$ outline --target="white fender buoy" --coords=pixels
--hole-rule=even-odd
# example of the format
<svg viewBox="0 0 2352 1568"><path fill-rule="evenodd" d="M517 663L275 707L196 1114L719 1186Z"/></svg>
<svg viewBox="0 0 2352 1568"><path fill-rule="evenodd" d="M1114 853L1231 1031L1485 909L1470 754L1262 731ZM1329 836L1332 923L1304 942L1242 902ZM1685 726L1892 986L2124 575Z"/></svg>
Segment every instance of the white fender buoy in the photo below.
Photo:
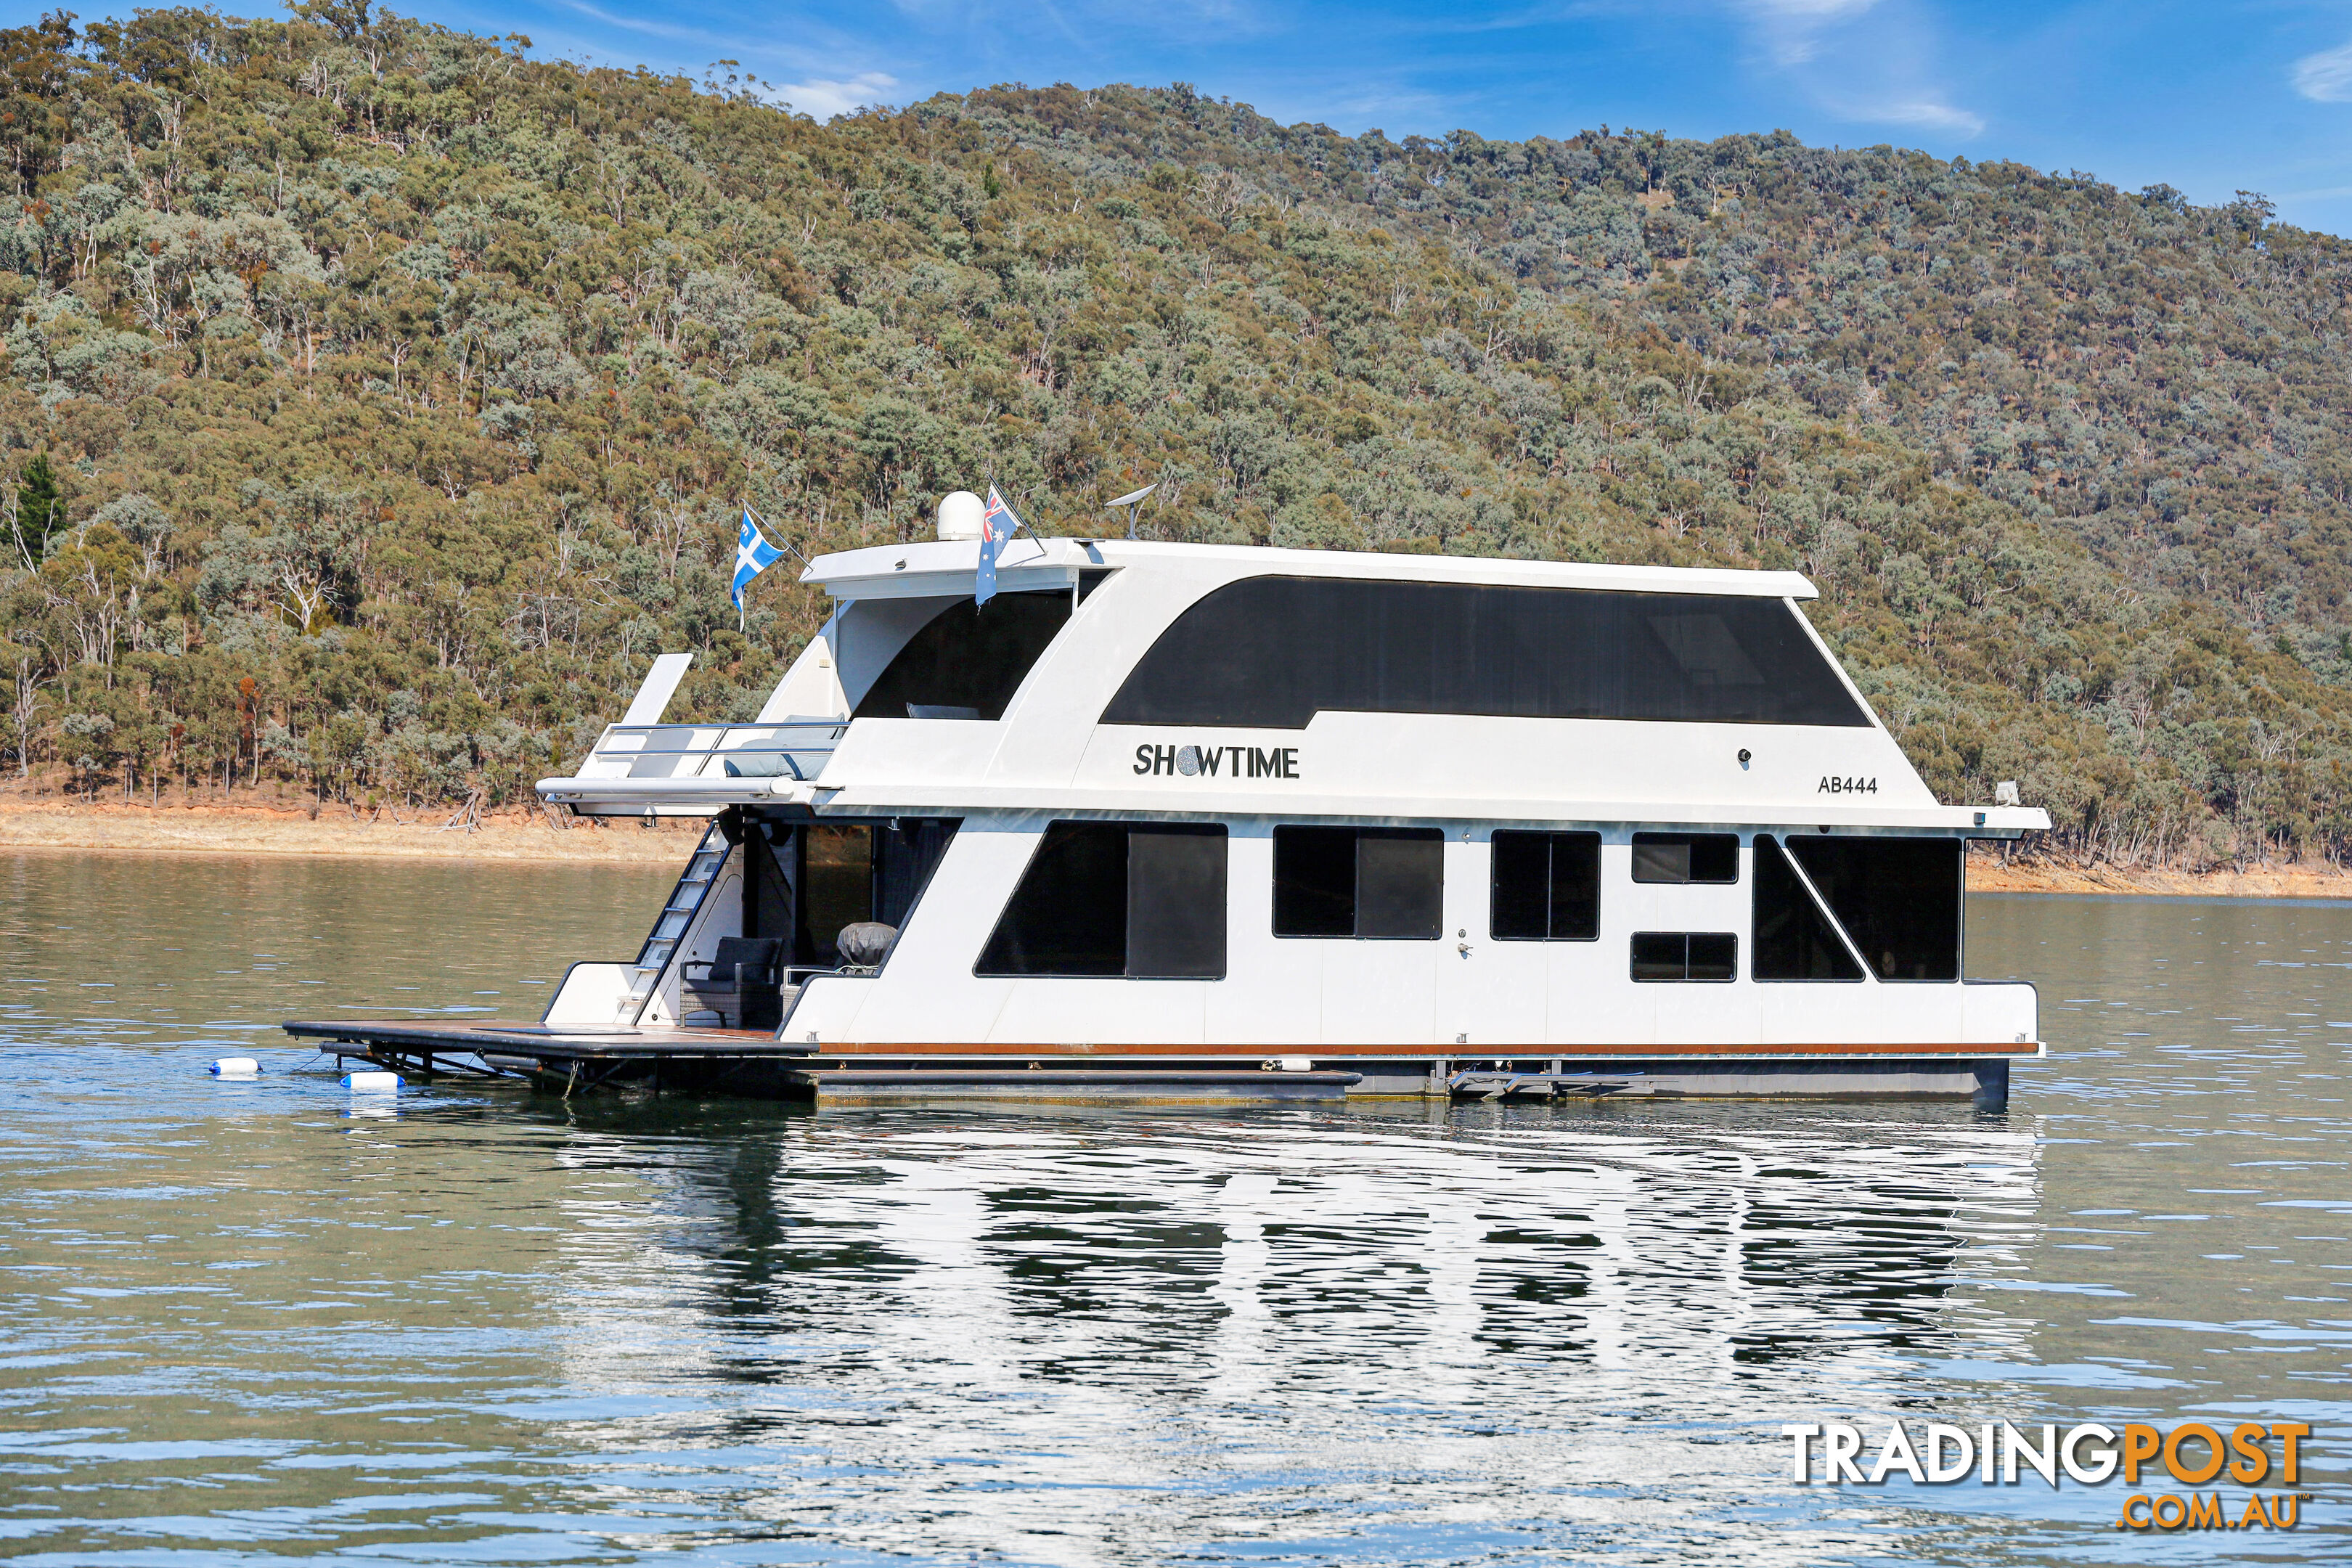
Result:
<svg viewBox="0 0 2352 1568"><path fill-rule="evenodd" d="M361 1071L345 1074L341 1079L342 1086L354 1090L397 1090L404 1081L398 1074L387 1071Z"/></svg>
<svg viewBox="0 0 2352 1568"><path fill-rule="evenodd" d="M212 1075L224 1078L256 1076L260 1071L257 1058L239 1057L218 1058L211 1064L209 1070Z"/></svg>

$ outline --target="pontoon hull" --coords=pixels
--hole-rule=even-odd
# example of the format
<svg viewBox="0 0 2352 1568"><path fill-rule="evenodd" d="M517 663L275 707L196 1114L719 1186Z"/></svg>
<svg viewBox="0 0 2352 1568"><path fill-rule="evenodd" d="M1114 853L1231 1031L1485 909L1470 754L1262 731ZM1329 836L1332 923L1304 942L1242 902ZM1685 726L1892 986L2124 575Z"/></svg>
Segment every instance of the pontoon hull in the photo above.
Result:
<svg viewBox="0 0 2352 1568"><path fill-rule="evenodd" d="M569 1030L523 1023L289 1022L289 1034L415 1077L509 1077L566 1094L628 1085L650 1090L827 1101L952 1097L1212 1102L1407 1099L1505 1101L1622 1099L1962 1099L1990 1110L2006 1108L2011 1061L2038 1054L2039 1047L1810 1047L1759 1053L1684 1047L1671 1052L1483 1054L1478 1056L1328 1052L1301 1057L1279 1047L1237 1047L1175 1055L1095 1047L1082 1052L1041 1046L912 1050L900 1047L821 1051L744 1031L658 1029Z"/></svg>

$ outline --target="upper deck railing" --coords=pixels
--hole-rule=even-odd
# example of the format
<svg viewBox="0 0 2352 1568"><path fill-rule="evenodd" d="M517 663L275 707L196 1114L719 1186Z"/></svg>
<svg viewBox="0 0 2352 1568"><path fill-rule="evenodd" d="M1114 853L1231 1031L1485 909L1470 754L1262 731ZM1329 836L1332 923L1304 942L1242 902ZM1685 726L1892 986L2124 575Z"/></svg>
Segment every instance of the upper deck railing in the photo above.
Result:
<svg viewBox="0 0 2352 1568"><path fill-rule="evenodd" d="M576 775L582 779L786 778L804 782L818 776L848 727L845 720L799 720L736 725L656 724L615 724L607 727Z"/></svg>

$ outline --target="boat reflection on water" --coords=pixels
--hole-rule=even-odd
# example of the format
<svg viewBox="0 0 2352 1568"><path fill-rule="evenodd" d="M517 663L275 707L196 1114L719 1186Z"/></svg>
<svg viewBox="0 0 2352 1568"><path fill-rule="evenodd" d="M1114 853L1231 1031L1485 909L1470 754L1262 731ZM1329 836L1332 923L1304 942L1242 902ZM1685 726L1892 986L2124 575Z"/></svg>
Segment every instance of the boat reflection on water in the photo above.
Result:
<svg viewBox="0 0 2352 1568"><path fill-rule="evenodd" d="M634 1416L600 1415L572 1435L649 1509L706 1468L758 1471L774 1489L751 1506L845 1550L994 1552L1027 1562L1142 1561L1169 1551L1254 1552L1344 1536L1350 1560L1403 1560L1522 1546L1786 1561L1884 1535L1886 1498L1789 1489L1780 1422L1887 1410L1924 1363L2030 1363L2030 1325L1969 1283L2021 1272L2037 1227L2037 1140L2002 1117L1943 1107L1504 1108L1150 1115L1070 1107L988 1113L965 1105L712 1126L649 1107L573 1126L569 1159L651 1184L651 1204L571 1216L565 1381L609 1390ZM1956 1394L1997 1420L2004 1390L1980 1382Z"/></svg>

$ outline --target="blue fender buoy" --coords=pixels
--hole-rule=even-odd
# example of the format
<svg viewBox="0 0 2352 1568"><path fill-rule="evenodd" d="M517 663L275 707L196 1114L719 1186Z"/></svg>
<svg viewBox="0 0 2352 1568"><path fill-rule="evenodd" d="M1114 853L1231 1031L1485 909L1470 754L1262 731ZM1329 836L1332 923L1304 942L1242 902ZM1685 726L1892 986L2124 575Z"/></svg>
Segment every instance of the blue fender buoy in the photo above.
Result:
<svg viewBox="0 0 2352 1568"><path fill-rule="evenodd" d="M346 1074L341 1079L342 1086L353 1090L398 1090L404 1081L398 1074L388 1071L359 1071Z"/></svg>
<svg viewBox="0 0 2352 1568"><path fill-rule="evenodd" d="M241 1057L218 1058L211 1064L209 1070L213 1076L226 1078L255 1077L260 1071L257 1058Z"/></svg>

